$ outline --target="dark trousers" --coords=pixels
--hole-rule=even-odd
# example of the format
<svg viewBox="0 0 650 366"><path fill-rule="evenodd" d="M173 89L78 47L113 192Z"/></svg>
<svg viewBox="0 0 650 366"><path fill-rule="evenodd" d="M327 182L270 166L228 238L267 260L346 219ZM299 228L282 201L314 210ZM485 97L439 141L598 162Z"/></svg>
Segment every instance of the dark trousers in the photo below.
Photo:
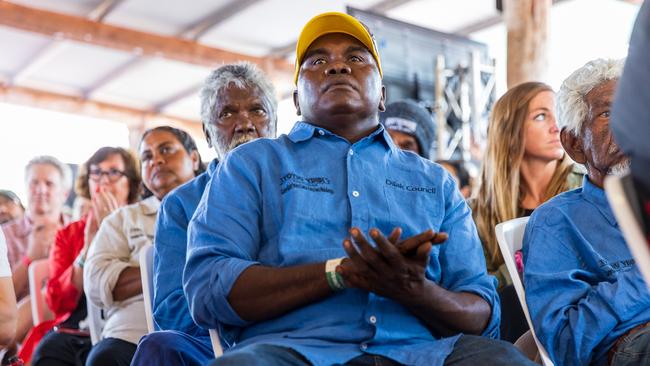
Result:
<svg viewBox="0 0 650 366"><path fill-rule="evenodd" d="M468 335L463 335L457 341L452 352L446 359L444 363L445 366L473 366L477 365L486 366L516 365L533 366L537 365L525 356L511 344L504 341L491 339L484 337ZM312 364L300 354L290 349L278 346L259 344L255 344L240 349L227 352L221 357L212 362L210 366L228 366L232 365L241 366L253 365L258 366L308 366ZM401 364L386 357L369 354L364 354L345 363L345 366L400 366Z"/></svg>
<svg viewBox="0 0 650 366"><path fill-rule="evenodd" d="M92 347L87 359L87 366L129 366L138 345L116 338L105 338Z"/></svg>
<svg viewBox="0 0 650 366"><path fill-rule="evenodd" d="M209 336L193 337L185 333L169 330L171 331L158 331L150 333L141 339L131 365L136 366L161 365L190 366L200 366L204 365L214 358L214 354Z"/></svg>
<svg viewBox="0 0 650 366"><path fill-rule="evenodd" d="M500 329L501 339L514 344L525 332L529 330L529 327L515 289L513 285L508 285L499 290L498 294L500 298L501 308L501 320Z"/></svg>
<svg viewBox="0 0 650 366"><path fill-rule="evenodd" d="M92 347L90 337L86 336L80 336L50 331L41 340L35 350L32 357L32 366L84 366L89 352Z"/></svg>

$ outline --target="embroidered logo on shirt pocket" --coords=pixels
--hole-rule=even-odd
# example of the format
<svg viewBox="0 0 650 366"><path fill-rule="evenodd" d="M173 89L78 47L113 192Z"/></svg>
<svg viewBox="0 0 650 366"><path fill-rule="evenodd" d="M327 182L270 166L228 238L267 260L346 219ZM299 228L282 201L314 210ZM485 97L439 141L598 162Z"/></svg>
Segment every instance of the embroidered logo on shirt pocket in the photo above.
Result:
<svg viewBox="0 0 650 366"><path fill-rule="evenodd" d="M129 228L127 233L128 237L128 245L131 252L135 250L139 250L143 245L149 244L153 242L153 235L149 235L140 228L136 227L134 228Z"/></svg>
<svg viewBox="0 0 650 366"><path fill-rule="evenodd" d="M294 173L289 173L280 178L281 194L283 195L291 190L296 189L308 190L308 191L334 194L332 183L329 178L320 176L318 177L304 177Z"/></svg>

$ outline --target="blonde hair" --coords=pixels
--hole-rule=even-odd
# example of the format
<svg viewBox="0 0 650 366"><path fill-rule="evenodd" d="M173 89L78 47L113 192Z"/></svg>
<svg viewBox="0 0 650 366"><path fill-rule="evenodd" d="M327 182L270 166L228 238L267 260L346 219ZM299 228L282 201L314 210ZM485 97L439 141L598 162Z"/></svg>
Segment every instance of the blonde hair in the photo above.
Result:
<svg viewBox="0 0 650 366"><path fill-rule="evenodd" d="M473 201L473 213L479 235L483 244L489 271L494 271L504 262L496 241L495 226L499 223L522 216L523 212L519 205L525 194L524 187L521 183L520 169L525 151L525 122L531 100L542 91L553 91L550 86L539 82L526 82L512 88L496 102L490 115L487 147L480 174L477 195ZM566 155L561 159L545 192L544 201L568 189L569 185L567 179L572 169L572 163Z"/></svg>

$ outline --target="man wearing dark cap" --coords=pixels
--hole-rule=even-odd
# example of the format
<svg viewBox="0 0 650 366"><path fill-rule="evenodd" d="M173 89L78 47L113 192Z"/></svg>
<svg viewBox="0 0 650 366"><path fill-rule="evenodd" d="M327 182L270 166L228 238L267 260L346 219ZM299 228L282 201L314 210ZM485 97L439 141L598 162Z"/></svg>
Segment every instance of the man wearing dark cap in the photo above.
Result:
<svg viewBox="0 0 650 366"><path fill-rule="evenodd" d="M343 13L324 13L307 22L297 42L295 106L302 117L289 134L276 139L259 139L233 150L224 160L207 187L188 228L188 256L182 281L193 318L200 326L217 329L227 350L213 365L473 365L532 364L511 345L488 337L497 338L500 316L494 278L486 274L484 258L469 209L457 189L453 178L438 165L397 148L379 122L378 113L384 109L385 91L381 79L381 65L371 33L356 19Z"/></svg>
<svg viewBox="0 0 650 366"><path fill-rule="evenodd" d="M396 145L403 150L412 151L429 160L432 143L435 137L435 131L433 122L430 114L426 109L415 102L407 100L402 100L388 104L385 111L379 115L380 120Z"/></svg>
<svg viewBox="0 0 650 366"><path fill-rule="evenodd" d="M13 192L8 190L0 190L0 225L13 220L21 219L24 215L24 208L20 200L17 195Z"/></svg>

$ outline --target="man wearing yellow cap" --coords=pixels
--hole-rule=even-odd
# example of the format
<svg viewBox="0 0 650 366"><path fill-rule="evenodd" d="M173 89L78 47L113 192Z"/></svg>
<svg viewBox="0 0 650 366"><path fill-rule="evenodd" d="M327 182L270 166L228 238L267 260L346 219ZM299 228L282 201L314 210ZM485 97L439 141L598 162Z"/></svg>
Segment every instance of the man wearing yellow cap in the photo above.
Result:
<svg viewBox="0 0 650 366"><path fill-rule="evenodd" d="M490 339L498 336L500 314L494 279L487 275L482 251L470 213L451 176L442 167L397 148L378 120L378 113L384 109L385 95L377 49L369 30L354 18L342 13L324 13L307 22L297 42L295 106L302 119L289 133L274 140L260 139L237 148L227 156L209 184L188 227L188 256L183 278L192 318L202 327L218 329L227 351L213 365L471 365L532 364L510 344Z"/></svg>

